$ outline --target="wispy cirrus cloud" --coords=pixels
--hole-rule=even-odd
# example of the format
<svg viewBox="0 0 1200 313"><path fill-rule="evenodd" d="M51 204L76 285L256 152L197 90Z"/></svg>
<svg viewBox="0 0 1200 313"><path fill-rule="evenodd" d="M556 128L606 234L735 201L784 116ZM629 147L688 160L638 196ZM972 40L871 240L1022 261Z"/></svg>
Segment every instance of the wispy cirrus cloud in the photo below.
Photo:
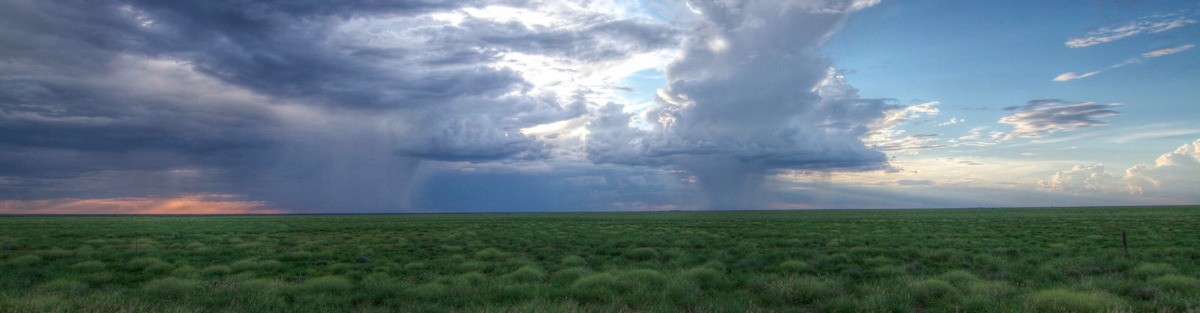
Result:
<svg viewBox="0 0 1200 313"><path fill-rule="evenodd" d="M1053 80L1059 82L1068 81L1090 77L1098 74L1102 71L1091 71L1093 72L1079 73L1073 72L1069 72L1063 73L1055 77Z"/></svg>
<svg viewBox="0 0 1200 313"><path fill-rule="evenodd" d="M1107 67L1103 69L1084 73L1068 72L1056 76L1052 81L1062 82L1091 77L1101 73L1105 71L1129 65L1143 62L1149 59L1180 53L1188 50L1194 47L1194 44L1186 44L1177 46L1159 49L1143 53L1139 56L1127 59L1119 63Z"/></svg>
<svg viewBox="0 0 1200 313"><path fill-rule="evenodd" d="M1064 43L1067 46L1073 48L1080 48L1092 46L1104 43L1111 42L1145 33L1158 33L1186 26L1197 22L1196 18L1179 14L1160 14L1142 18L1117 26L1106 27L1094 30L1089 32L1083 36L1071 38Z"/></svg>
<svg viewBox="0 0 1200 313"><path fill-rule="evenodd" d="M1052 133L1066 131L1071 131L1087 127L1106 125L1106 123L1098 119L1118 114L1120 113L1111 109L1120 105L1115 103L1105 104L1089 102L1070 103L1055 99L1048 100L1035 100L1024 106L1005 108L1018 111L1011 115L1001 118L1000 123L1013 125L1014 129L1003 135L1004 140L1020 138L1039 138Z"/></svg>
<svg viewBox="0 0 1200 313"><path fill-rule="evenodd" d="M1143 58L1151 58L1164 56L1182 52L1190 49L1194 47L1194 44L1188 44L1179 46L1160 49L1141 54Z"/></svg>

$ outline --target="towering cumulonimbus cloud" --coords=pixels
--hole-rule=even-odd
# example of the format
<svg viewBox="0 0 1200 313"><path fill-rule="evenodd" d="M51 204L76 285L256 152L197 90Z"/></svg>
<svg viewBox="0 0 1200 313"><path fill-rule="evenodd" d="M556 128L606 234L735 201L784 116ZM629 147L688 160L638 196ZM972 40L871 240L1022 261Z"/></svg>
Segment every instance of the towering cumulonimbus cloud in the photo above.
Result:
<svg viewBox="0 0 1200 313"><path fill-rule="evenodd" d="M861 99L854 88L845 83L818 50L853 12L873 5L879 1L688 1L688 8L698 14L690 36L686 38L679 56L665 67L668 85L658 91L659 107L641 115L640 127L630 127L634 113L624 113L617 104L604 108L590 124L586 151L593 162L659 166L680 169L690 173L708 197L707 207L714 209L753 209L763 197L759 194L767 176L774 170L791 169L820 171L876 169L886 166L886 155L862 141L873 123L898 106L880 99Z"/></svg>

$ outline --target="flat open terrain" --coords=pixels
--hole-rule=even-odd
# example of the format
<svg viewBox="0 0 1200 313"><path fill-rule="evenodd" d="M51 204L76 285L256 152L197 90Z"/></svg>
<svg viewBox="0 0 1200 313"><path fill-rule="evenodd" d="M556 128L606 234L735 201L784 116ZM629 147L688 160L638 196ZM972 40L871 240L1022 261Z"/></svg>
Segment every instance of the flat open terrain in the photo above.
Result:
<svg viewBox="0 0 1200 313"><path fill-rule="evenodd" d="M731 312L783 311L794 312L1096 312L1127 311L1200 312L1200 207L1158 208L909 210L874 211L712 212L540 214L130 217L0 217L0 312L202 312L425 311L554 312L576 311ZM1129 256L1122 251L1121 231L1128 232Z"/></svg>

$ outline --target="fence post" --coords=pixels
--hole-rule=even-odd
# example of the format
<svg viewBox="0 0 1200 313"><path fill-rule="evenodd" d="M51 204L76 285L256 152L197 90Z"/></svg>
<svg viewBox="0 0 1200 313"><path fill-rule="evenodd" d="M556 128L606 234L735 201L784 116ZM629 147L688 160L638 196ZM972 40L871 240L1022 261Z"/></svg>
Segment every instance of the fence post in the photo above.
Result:
<svg viewBox="0 0 1200 313"><path fill-rule="evenodd" d="M1129 255L1128 242L1127 231L1123 230L1122 233L1122 245L1124 250L1124 254L1128 259Z"/></svg>

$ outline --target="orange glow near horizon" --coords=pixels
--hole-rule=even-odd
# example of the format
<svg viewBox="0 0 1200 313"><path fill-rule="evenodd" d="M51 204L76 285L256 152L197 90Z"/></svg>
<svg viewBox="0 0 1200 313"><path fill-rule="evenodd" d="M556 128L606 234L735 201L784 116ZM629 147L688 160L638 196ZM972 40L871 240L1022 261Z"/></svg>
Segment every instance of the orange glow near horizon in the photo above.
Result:
<svg viewBox="0 0 1200 313"><path fill-rule="evenodd" d="M285 213L281 210L270 208L263 201L242 201L233 195L224 195L202 194L168 198L145 197L141 198L74 199L70 198L35 200L0 200L0 214L172 214L191 215L214 214L274 214Z"/></svg>

